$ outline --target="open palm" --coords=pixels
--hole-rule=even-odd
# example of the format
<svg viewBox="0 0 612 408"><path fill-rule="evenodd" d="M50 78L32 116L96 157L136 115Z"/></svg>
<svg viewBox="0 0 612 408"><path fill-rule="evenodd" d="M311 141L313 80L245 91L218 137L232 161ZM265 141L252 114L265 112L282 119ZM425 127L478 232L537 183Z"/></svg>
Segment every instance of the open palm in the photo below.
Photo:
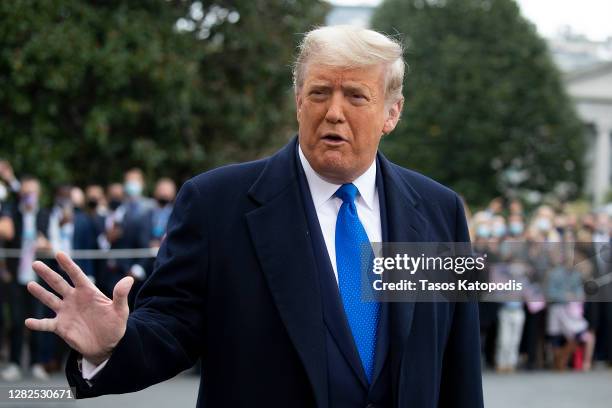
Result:
<svg viewBox="0 0 612 408"><path fill-rule="evenodd" d="M56 313L55 318L39 319L26 318L25 325L32 330L52 332L58 335L71 347L92 363L98 364L109 358L114 348L125 333L129 310L127 297L134 281L131 277L122 278L114 288L112 300L103 294L87 277L68 255L61 252L55 257L62 269L69 275L74 287L70 286L60 275L40 261L34 262L33 267L37 274L59 294L61 298L44 288L36 282L29 282L27 287L29 292Z"/></svg>

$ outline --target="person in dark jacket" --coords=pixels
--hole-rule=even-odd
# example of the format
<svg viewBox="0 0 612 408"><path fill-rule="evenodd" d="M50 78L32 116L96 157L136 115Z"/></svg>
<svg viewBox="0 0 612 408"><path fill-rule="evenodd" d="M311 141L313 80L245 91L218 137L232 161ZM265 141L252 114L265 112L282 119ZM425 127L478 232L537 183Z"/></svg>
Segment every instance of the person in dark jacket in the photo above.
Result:
<svg viewBox="0 0 612 408"><path fill-rule="evenodd" d="M55 284L63 298L55 297L34 282L28 286L32 294L58 310L58 317L52 321L26 320L28 328L58 333L73 349L65 373L78 398L136 391L170 378L193 365L201 356L202 366L198 407L319 407L482 408L478 308L474 302L369 302L361 299L360 252L372 242L465 242L470 240L463 207L457 193L422 175L389 162L378 150L381 137L396 128L402 107L403 51L399 42L371 30L348 27L323 27L306 33L295 68L295 92L299 134L274 155L258 161L227 166L197 176L183 183L157 257L155 270L142 286L131 316L127 300L134 278L127 277L116 283L112 300L105 297L65 254L57 254L61 266L68 272L75 287L56 279L57 273L37 261L34 268L46 280Z"/></svg>
<svg viewBox="0 0 612 408"><path fill-rule="evenodd" d="M32 267L32 263L36 257L38 251L51 249L47 236L49 221L49 212L39 207L40 187L39 181L35 177L25 176L20 182L19 202L11 209L10 214L14 228L14 237L5 243L6 248L22 250L19 257L8 257L7 262L7 269L9 273L8 296L8 303L10 310L11 329L10 334L10 364L0 373L0 377L6 381L18 381L22 376L22 348L26 338L22 322L28 314L40 317L44 317L45 312L42 304L28 295L26 285L29 281L36 280L36 275ZM39 379L47 379L48 377L41 360L41 351L44 341L50 337L42 333L33 332L28 338L28 344L30 348L32 374Z"/></svg>

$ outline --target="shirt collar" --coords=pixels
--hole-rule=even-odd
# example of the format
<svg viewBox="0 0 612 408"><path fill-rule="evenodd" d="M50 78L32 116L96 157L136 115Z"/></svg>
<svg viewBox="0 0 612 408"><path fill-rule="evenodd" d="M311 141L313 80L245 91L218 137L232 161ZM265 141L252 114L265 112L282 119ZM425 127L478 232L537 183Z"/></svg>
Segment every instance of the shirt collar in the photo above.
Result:
<svg viewBox="0 0 612 408"><path fill-rule="evenodd" d="M335 193L341 185L328 182L319 175L311 166L304 154L300 146L298 144L299 155L301 163L305 173L312 197L315 209L333 197ZM374 160L368 169L353 182L366 205L373 210L375 197L376 181L376 160Z"/></svg>

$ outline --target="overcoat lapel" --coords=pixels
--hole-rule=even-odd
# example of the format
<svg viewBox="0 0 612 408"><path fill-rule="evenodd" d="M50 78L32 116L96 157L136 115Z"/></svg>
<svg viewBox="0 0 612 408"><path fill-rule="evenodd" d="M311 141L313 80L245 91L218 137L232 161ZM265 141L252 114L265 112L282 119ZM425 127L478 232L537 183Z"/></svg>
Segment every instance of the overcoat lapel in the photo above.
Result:
<svg viewBox="0 0 612 408"><path fill-rule="evenodd" d="M392 163L379 152L378 156L384 183L388 228L388 242L427 242L428 223L419 210L421 199L419 195L400 174ZM399 391L396 387L400 384L401 368L405 347L410 332L415 306L415 302L390 302L389 306L390 322L390 354L392 386L396 402Z"/></svg>
<svg viewBox="0 0 612 408"><path fill-rule="evenodd" d="M315 260L297 178L295 156L296 138L278 153L270 158L260 176L250 189L249 195L261 206L245 215L255 249L269 288L281 318L304 366L314 392L317 406L324 407L328 406L327 368L321 296Z"/></svg>

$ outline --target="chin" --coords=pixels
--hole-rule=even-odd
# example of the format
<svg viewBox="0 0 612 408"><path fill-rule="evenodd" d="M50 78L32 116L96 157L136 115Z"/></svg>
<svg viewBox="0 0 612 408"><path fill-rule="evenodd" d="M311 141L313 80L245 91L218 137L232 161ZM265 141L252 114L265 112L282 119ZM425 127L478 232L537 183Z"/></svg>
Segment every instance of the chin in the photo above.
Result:
<svg viewBox="0 0 612 408"><path fill-rule="evenodd" d="M350 165L350 164L340 158L335 157L333 158L326 158L319 162L319 170L315 169L320 175L332 182L339 184L347 183L352 181L352 174L354 174L354 169Z"/></svg>

